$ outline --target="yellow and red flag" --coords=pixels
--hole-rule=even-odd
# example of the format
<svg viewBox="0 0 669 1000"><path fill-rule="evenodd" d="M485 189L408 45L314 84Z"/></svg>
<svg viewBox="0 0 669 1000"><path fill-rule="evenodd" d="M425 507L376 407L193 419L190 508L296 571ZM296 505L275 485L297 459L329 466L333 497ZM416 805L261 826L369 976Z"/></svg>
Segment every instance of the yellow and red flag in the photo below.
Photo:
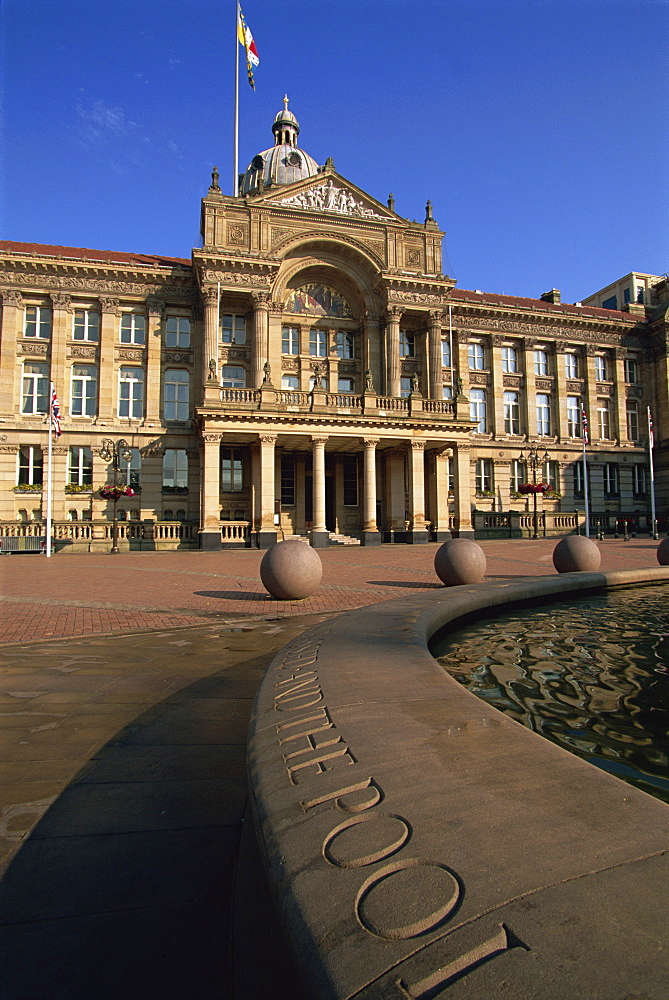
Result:
<svg viewBox="0 0 669 1000"><path fill-rule="evenodd" d="M253 73L253 68L259 66L259 58L257 50L252 34L245 21L243 15L240 4L238 4L237 32L239 43L244 46L246 56L247 70L247 74L250 86L255 90L255 85Z"/></svg>

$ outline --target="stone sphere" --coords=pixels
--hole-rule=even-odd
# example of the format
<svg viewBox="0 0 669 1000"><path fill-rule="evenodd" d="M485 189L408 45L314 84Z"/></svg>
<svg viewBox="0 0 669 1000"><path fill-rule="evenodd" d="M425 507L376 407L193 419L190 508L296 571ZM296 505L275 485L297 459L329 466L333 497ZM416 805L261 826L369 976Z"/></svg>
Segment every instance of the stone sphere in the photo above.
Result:
<svg viewBox="0 0 669 1000"><path fill-rule="evenodd" d="M308 597L318 588L322 575L322 563L319 555L309 544L299 539L288 539L274 544L265 552L260 565L260 576L265 589L274 597L280 600L296 600Z"/></svg>
<svg viewBox="0 0 669 1000"><path fill-rule="evenodd" d="M447 586L453 586L480 582L484 577L486 569L486 559L483 549L474 541L464 538L454 538L442 544L435 554L434 565L435 571L440 580Z"/></svg>
<svg viewBox="0 0 669 1000"><path fill-rule="evenodd" d="M658 544L656 552L658 563L663 566L665 565L669 565L669 535Z"/></svg>
<svg viewBox="0 0 669 1000"><path fill-rule="evenodd" d="M597 544L592 539L578 535L564 537L554 548L552 557L554 566L558 573L581 572L594 572L599 569L601 561L601 553Z"/></svg>

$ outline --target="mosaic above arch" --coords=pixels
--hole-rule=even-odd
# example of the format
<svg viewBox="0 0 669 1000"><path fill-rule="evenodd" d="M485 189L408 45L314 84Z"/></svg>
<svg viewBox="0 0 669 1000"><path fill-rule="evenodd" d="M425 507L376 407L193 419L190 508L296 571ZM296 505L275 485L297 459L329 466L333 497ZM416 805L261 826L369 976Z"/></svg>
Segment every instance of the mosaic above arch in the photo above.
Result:
<svg viewBox="0 0 669 1000"><path fill-rule="evenodd" d="M307 314L345 319L354 319L353 313L348 302L342 294L332 287L318 282L303 285L295 289L289 291L285 305L285 311L300 314Z"/></svg>

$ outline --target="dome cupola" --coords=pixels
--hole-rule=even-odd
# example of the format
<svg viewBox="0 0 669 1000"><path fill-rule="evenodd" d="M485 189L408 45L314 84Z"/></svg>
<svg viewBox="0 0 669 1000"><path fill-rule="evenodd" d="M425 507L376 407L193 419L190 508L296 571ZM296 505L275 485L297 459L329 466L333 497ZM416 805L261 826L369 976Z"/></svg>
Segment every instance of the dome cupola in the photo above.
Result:
<svg viewBox="0 0 669 1000"><path fill-rule="evenodd" d="M256 155L249 165L241 181L240 196L255 195L261 193L265 188L293 183L304 178L316 175L319 171L318 164L310 155L298 147L299 124L294 114L288 110L288 97L284 96L284 109L276 115L272 127L275 139L275 146Z"/></svg>

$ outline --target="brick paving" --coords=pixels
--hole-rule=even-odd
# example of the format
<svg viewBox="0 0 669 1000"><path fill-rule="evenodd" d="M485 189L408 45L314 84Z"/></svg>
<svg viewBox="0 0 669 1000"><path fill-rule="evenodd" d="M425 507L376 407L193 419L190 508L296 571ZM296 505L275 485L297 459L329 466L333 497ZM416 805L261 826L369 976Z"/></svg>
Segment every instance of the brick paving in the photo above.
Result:
<svg viewBox="0 0 669 1000"><path fill-rule="evenodd" d="M5 643L100 634L110 634L203 624L224 616L283 617L328 612L339 612L440 585L432 567L437 544L415 546L335 547L322 551L323 577L319 590L308 599L292 602L275 601L264 591L258 574L263 553L256 550L236 550L224 553L190 551L167 553L123 553L116 555L57 555L48 560L44 556L24 554L0 557L0 640ZM555 539L481 541L488 559L488 579L554 573L551 557ZM656 542L648 538L606 539L601 544L603 570L656 566Z"/></svg>

